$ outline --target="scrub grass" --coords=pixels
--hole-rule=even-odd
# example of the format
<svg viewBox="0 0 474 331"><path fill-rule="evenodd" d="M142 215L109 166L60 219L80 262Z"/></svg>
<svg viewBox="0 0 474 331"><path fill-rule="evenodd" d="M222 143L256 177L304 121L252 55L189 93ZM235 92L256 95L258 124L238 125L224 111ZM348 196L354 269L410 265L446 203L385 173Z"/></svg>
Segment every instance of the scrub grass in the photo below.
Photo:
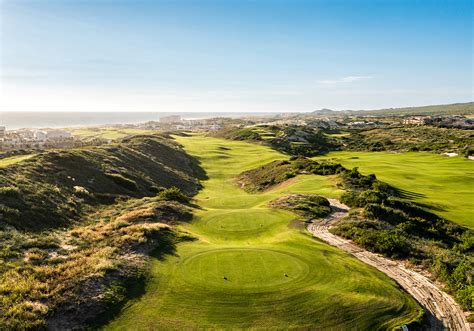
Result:
<svg viewBox="0 0 474 331"><path fill-rule="evenodd" d="M81 138L99 138L103 139L112 140L118 139L133 135L150 134L156 133L156 131L143 129L134 129L130 128L124 129L103 127L99 128L87 128L71 129L69 130L73 136Z"/></svg>
<svg viewBox="0 0 474 331"><path fill-rule="evenodd" d="M17 163L21 162L30 158L34 156L34 154L31 154L27 155L20 155L8 157L1 159L0 160L0 167L4 167Z"/></svg>
<svg viewBox="0 0 474 331"><path fill-rule="evenodd" d="M467 160L461 157L447 157L430 153L418 152L400 153L378 152L332 152L324 156L313 158L317 160L330 159L342 164L347 168L358 167L363 174L375 173L378 179L402 190L406 198L425 205L433 212L447 219L470 228L474 228L474 183L474 161Z"/></svg>
<svg viewBox="0 0 474 331"><path fill-rule="evenodd" d="M107 330L122 330L218 328L307 329L390 329L409 322L419 315L420 307L389 278L345 253L310 237L305 232L290 225L298 216L288 211L269 209L269 202L285 194L308 193L337 197L343 192L335 187L335 179L330 176L299 176L259 194L248 193L238 187L234 179L242 172L287 157L267 147L236 141L229 141L197 135L177 138L188 153L197 158L206 171L208 179L202 182L204 188L193 201L198 205L193 222L179 226L180 230L189 234L198 240L178 244L175 254L152 259L151 273L143 295L129 302L110 323L103 327Z"/></svg>

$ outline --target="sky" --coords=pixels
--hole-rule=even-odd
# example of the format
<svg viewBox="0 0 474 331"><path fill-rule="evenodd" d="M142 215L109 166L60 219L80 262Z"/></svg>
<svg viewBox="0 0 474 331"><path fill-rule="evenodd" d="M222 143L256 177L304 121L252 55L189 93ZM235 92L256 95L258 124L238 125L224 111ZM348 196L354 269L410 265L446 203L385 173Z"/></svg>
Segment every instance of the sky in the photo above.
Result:
<svg viewBox="0 0 474 331"><path fill-rule="evenodd" d="M244 112L303 112L322 108L339 109L366 109L464 102L473 101L473 1L469 0L208 0L53 0L0 0L0 111L65 111Z"/></svg>

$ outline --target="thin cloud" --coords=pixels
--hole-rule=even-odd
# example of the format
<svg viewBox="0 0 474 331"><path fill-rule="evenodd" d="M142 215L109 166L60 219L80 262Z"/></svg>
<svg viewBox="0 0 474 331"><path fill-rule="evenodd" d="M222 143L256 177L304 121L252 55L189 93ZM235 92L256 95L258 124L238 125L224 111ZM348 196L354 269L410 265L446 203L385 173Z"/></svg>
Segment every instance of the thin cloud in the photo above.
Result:
<svg viewBox="0 0 474 331"><path fill-rule="evenodd" d="M345 84L363 80L367 80L372 78L372 76L347 76L338 79L326 80L321 80L317 81L318 84L326 86L331 86L339 84Z"/></svg>

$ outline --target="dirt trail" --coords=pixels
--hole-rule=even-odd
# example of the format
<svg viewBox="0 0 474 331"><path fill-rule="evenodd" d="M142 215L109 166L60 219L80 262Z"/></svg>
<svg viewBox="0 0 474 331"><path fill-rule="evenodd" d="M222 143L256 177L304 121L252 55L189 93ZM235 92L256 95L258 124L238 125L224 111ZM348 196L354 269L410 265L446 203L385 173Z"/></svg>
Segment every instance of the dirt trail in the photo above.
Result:
<svg viewBox="0 0 474 331"><path fill-rule="evenodd" d="M438 287L426 277L415 271L409 269L401 263L389 259L377 254L364 250L349 240L344 239L329 232L331 225L347 215L349 208L345 205L334 199L329 199L334 213L323 219L316 220L307 227L308 231L329 244L337 247L351 254L363 262L376 268L394 280L406 291L415 298L430 316L430 330L458 330L467 331L471 330L468 322L462 310L452 298Z"/></svg>

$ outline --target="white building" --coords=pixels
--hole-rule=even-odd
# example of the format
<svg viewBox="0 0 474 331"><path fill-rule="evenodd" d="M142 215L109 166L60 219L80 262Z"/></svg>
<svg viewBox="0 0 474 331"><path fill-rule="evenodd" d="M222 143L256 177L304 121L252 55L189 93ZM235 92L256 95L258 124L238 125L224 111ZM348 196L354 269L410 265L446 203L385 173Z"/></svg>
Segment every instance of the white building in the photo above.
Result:
<svg viewBox="0 0 474 331"><path fill-rule="evenodd" d="M5 136L6 128L4 126L0 126L0 139L3 139Z"/></svg>
<svg viewBox="0 0 474 331"><path fill-rule="evenodd" d="M60 130L52 130L40 131L40 130L34 132L34 139L38 141L54 140L63 139L68 139L72 137L71 133L66 131Z"/></svg>

